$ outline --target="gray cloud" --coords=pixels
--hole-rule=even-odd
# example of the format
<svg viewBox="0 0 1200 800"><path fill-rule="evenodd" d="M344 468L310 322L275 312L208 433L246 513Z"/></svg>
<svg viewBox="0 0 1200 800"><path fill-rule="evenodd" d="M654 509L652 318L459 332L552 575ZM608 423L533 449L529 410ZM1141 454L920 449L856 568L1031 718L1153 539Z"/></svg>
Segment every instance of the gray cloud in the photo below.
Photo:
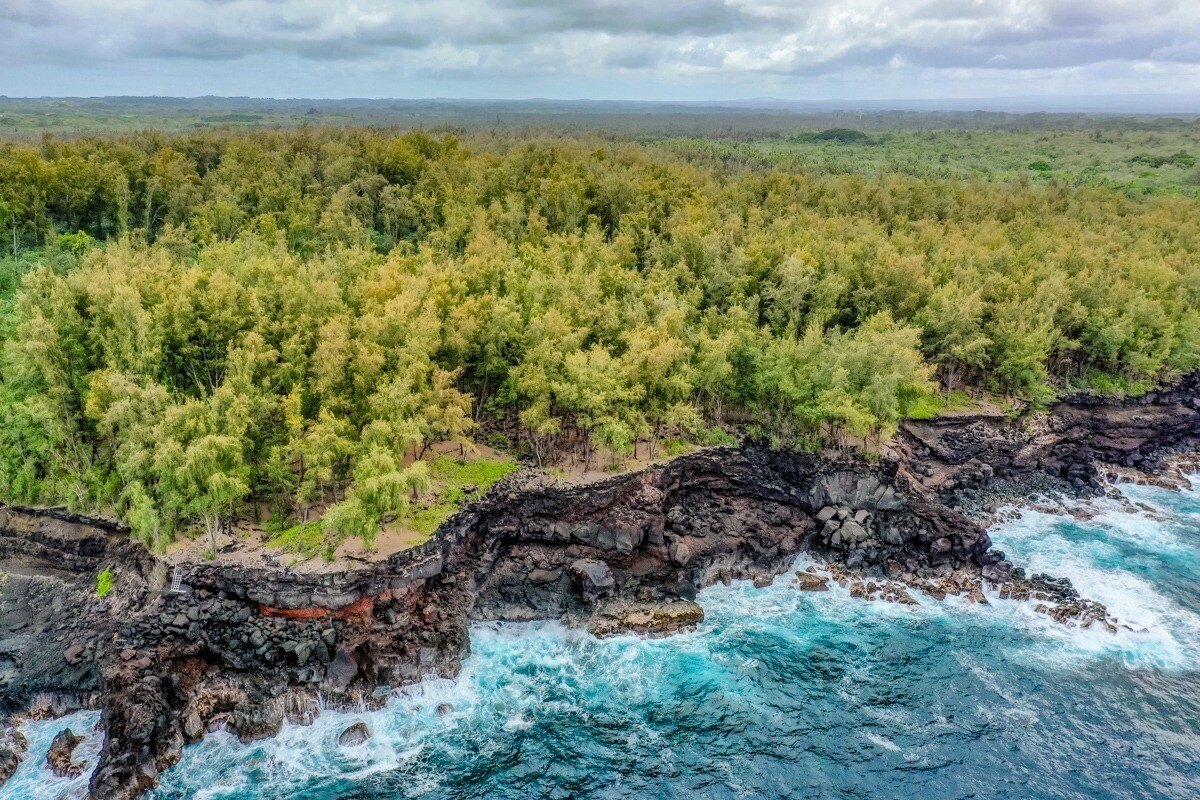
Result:
<svg viewBox="0 0 1200 800"><path fill-rule="evenodd" d="M752 4L741 5L721 0L695 0L691 2L670 2L658 4L642 0L498 0L496 7L502 12L514 12L525 25L541 32L592 31L615 35L637 33L667 36L687 34L706 36L727 34L766 27L773 22L772 18L757 11Z"/></svg>
<svg viewBox="0 0 1200 800"><path fill-rule="evenodd" d="M842 81L879 82L979 80L1008 73L1033 81L1036 73L1085 75L1088 69L1108 82L1123 67L1129 80L1151 81L1157 71L1198 78L1191 68L1200 61L1200 5L1192 0L667 0L378 0L371 2L303 0L0 0L0 30L9 68L0 68L0 90L13 91L4 81L4 70L33 72L40 63L85 76L103 64L107 74L138 74L146 62L288 62L293 70L334 70L334 74L377 77L380 85L397 76L430 81L547 81L584 86L602 85L608 73L637 74L662 86L772 86L787 78L822 79L832 86Z"/></svg>

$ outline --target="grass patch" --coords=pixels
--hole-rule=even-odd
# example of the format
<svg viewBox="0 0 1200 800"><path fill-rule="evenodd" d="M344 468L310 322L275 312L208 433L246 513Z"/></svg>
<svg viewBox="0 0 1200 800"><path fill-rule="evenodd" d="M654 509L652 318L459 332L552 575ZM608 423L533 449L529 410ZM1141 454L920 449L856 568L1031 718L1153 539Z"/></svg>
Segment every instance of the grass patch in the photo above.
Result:
<svg viewBox="0 0 1200 800"><path fill-rule="evenodd" d="M465 503L481 496L490 486L517 469L517 462L507 459L492 460L488 459L460 460L447 456L438 456L431 465L430 472L434 484L432 496L427 500L415 502L407 516L401 523L417 532L430 535Z"/></svg>
<svg viewBox="0 0 1200 800"><path fill-rule="evenodd" d="M1154 388L1154 381L1136 380L1095 370L1092 370L1080 379L1072 383L1072 389L1106 397L1134 397L1144 394Z"/></svg>
<svg viewBox="0 0 1200 800"><path fill-rule="evenodd" d="M465 495L461 490L451 490L440 495L430 504L415 508L404 521L405 525L422 534L430 535L457 510Z"/></svg>
<svg viewBox="0 0 1200 800"><path fill-rule="evenodd" d="M720 427L715 426L710 428L701 428L697 430L693 436L695 443L700 446L736 445L737 441L736 437Z"/></svg>
<svg viewBox="0 0 1200 800"><path fill-rule="evenodd" d="M968 410L976 406L976 401L963 391L954 391L948 396L943 393L928 394L921 397L909 408L906 418L916 420L930 419L945 413Z"/></svg>
<svg viewBox="0 0 1200 800"><path fill-rule="evenodd" d="M686 454L696 449L696 446L684 439L680 438L670 438L663 441L663 450L668 457L672 458Z"/></svg>
<svg viewBox="0 0 1200 800"><path fill-rule="evenodd" d="M106 568L97 575L96 592L98 597L103 598L111 592L114 582L114 574L110 568Z"/></svg>
<svg viewBox="0 0 1200 800"><path fill-rule="evenodd" d="M324 532L320 521L305 523L301 523L277 530L268 540L268 545L306 558L311 558L319 554L323 554L327 557L331 556L336 543L330 541Z"/></svg>
<svg viewBox="0 0 1200 800"><path fill-rule="evenodd" d="M481 491L485 491L489 487L518 468L516 462L508 459L491 460L487 459L460 460L447 456L438 456L431 466L431 473L436 484L441 484L444 489L473 486Z"/></svg>

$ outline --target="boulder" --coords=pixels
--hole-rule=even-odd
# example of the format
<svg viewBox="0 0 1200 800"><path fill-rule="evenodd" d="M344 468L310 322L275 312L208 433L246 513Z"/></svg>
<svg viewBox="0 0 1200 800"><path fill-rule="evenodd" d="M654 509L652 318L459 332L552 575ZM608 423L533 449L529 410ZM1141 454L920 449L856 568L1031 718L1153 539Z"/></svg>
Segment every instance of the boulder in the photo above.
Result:
<svg viewBox="0 0 1200 800"><path fill-rule="evenodd" d="M814 484L809 494L809 501L813 507L836 506L847 506L855 509L888 510L903 510L907 505L907 500L892 487L881 483L876 475L849 470L825 473Z"/></svg>
<svg viewBox="0 0 1200 800"><path fill-rule="evenodd" d="M372 737L372 732L366 723L359 721L342 731L338 738L338 745L344 747L355 747L363 744Z"/></svg>
<svg viewBox="0 0 1200 800"><path fill-rule="evenodd" d="M989 564L982 568L982 577L995 583L1003 583L1008 580L1012 572L1013 567L1010 561L1000 561L995 563Z"/></svg>
<svg viewBox="0 0 1200 800"><path fill-rule="evenodd" d="M853 519L847 519L841 526L838 532L840 535L843 546L853 546L858 543L866 540L869 536L868 531L859 523Z"/></svg>
<svg viewBox="0 0 1200 800"><path fill-rule="evenodd" d="M686 565L690 559L692 554L689 547L683 541L677 540L671 543L668 549L669 556L672 562L680 566Z"/></svg>
<svg viewBox="0 0 1200 800"><path fill-rule="evenodd" d="M205 729L203 721L199 714L193 711L184 718L184 733L187 738L192 741L199 740L203 736Z"/></svg>
<svg viewBox="0 0 1200 800"><path fill-rule="evenodd" d="M870 600L874 600L873 592L875 584L858 581L856 581L850 584L850 593L851 597Z"/></svg>
<svg viewBox="0 0 1200 800"><path fill-rule="evenodd" d="M630 632L652 635L661 635L693 628L704 619L703 609L695 602L683 600L653 603L628 603L621 601L610 601L599 608L587 626L594 635L601 637Z"/></svg>
<svg viewBox="0 0 1200 800"><path fill-rule="evenodd" d="M581 592L586 600L591 604L601 597L610 596L615 588L615 581L607 564L601 561L590 559L581 559L572 563L570 568L572 573L576 578Z"/></svg>
<svg viewBox="0 0 1200 800"><path fill-rule="evenodd" d="M552 583L558 580L560 576L560 572L556 570L540 569L533 569L526 576L527 581L534 584L545 584Z"/></svg>
<svg viewBox="0 0 1200 800"><path fill-rule="evenodd" d="M359 667L353 655L345 648L339 648L334 658L326 667L325 678L326 683L334 689L340 691L345 690L358 673Z"/></svg>
<svg viewBox="0 0 1200 800"><path fill-rule="evenodd" d="M306 665L316 646L314 643L306 641L298 644L295 650L296 663L301 666Z"/></svg>
<svg viewBox="0 0 1200 800"><path fill-rule="evenodd" d="M642 528L632 525L626 525L618 528L615 534L615 548L619 552L628 554L641 545L644 536Z"/></svg>
<svg viewBox="0 0 1200 800"><path fill-rule="evenodd" d="M834 518L837 512L837 509L831 506L826 506L819 511L816 516L816 520L821 523L827 522Z"/></svg>

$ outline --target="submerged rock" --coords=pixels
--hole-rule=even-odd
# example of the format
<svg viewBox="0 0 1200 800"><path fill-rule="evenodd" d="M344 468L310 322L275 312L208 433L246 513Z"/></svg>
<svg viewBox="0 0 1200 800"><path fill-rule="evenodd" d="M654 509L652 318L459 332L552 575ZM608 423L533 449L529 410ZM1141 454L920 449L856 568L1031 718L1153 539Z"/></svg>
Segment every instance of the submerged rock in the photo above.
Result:
<svg viewBox="0 0 1200 800"><path fill-rule="evenodd" d="M372 737L372 732L365 722L359 721L342 731L338 738L338 745L344 747L353 747L362 745Z"/></svg>
<svg viewBox="0 0 1200 800"><path fill-rule="evenodd" d="M814 573L802 571L797 571L795 579L793 583L800 591L828 591L828 578Z"/></svg>
<svg viewBox="0 0 1200 800"><path fill-rule="evenodd" d="M588 623L588 628L594 635L601 637L630 632L654 635L663 635L693 628L704 619L704 611L695 601L677 600L671 602L647 604L619 602L610 602L599 608Z"/></svg>

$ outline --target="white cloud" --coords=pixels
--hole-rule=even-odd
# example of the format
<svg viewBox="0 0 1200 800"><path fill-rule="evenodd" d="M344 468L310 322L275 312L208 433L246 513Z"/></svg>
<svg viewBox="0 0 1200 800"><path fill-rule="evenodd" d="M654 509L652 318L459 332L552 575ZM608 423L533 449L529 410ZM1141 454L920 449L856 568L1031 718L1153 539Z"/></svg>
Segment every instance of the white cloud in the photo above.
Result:
<svg viewBox="0 0 1200 800"><path fill-rule="evenodd" d="M1185 0L666 0L170 0L0 0L0 31L7 66L0 66L0 91L18 94L43 66L58 84L79 86L64 93L92 94L90 77L119 75L121 86L134 86L151 61L162 74L182 74L208 63L215 93L239 93L237 70L212 64L285 63L292 72L330 74L328 66L377 80L364 86L377 96L398 74L431 87L450 79L473 82L481 94L530 86L524 95L539 94L539 82L554 78L551 88L581 96L618 76L641 76L643 87L712 86L777 88L801 81L829 87L923 80L938 83L940 75L986 88L987 76L1004 75L1012 92L1015 82L1038 83L1032 74L1083 84L1094 74L1099 92L1122 86L1148 85L1153 74L1193 74L1189 66L1200 62L1200 3Z"/></svg>

